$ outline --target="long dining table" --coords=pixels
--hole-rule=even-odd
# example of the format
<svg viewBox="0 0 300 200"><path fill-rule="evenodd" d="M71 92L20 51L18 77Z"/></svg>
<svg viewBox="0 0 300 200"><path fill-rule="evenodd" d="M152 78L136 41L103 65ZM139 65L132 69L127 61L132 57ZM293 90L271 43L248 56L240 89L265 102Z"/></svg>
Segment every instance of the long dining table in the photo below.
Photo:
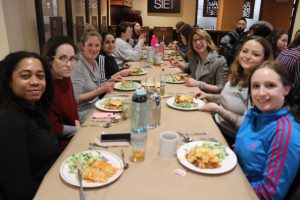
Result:
<svg viewBox="0 0 300 200"><path fill-rule="evenodd" d="M117 180L105 186L92 188L84 188L85 200L155 200L184 200L202 199L209 200L239 200L258 199L238 164L231 171L220 174L206 174L193 171L184 167L180 163L176 157L170 159L160 158L159 153L160 133L164 131L178 131L187 133L200 132L208 132L208 135L201 137L213 138L226 145L227 144L225 140L210 114L196 110L192 111L179 110L169 107L166 102L168 98L161 98L161 123L159 127L148 130L146 153L144 162L138 163L134 163L128 160L132 150L130 146L120 147L110 147L107 149L98 148L101 150L111 152L120 157L122 149L125 153L125 160L129 162L129 168L125 170ZM79 187L73 186L65 182L60 175L60 167L63 162L74 153L85 151L89 149L89 143L94 141L103 131L111 133L117 133L130 132L130 119L126 119L113 124L108 128L89 126L83 127L76 133L67 147L62 153L48 172L44 178L35 196L34 200L70 200L79 199ZM172 68L167 60L159 67L155 67L143 60L131 63L132 65L145 67L147 74L140 76L134 76L126 77L126 79L137 80L142 80L149 76L154 76L158 81L161 73L170 74L174 74L181 71L177 68ZM165 90L166 95L178 92L196 92L200 89L193 87L188 87L183 84L171 84L167 83ZM108 95L132 94L132 92L119 91L115 90ZM183 175L174 172L179 169L187 173ZM89 123L89 119L84 123Z"/></svg>

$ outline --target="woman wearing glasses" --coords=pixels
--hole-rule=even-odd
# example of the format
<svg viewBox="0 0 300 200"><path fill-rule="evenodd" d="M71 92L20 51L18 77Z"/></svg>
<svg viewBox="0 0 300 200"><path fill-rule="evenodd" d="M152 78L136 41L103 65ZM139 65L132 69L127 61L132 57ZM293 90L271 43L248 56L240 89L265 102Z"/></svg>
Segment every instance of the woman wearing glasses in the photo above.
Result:
<svg viewBox="0 0 300 200"><path fill-rule="evenodd" d="M65 36L56 36L58 37L53 37L48 40L44 48L43 55L47 60L51 70L53 78L54 96L54 100L50 107L50 111L48 117L51 124L52 129L53 133L57 136L60 149L63 150L77 130L76 125L79 125L79 117L77 111L77 104L75 99L74 94L72 83L70 78L70 74L72 70L74 65L78 60L76 55L78 51L75 45L72 40Z"/></svg>
<svg viewBox="0 0 300 200"><path fill-rule="evenodd" d="M186 86L193 87L199 87L200 90L211 93L220 93L222 89L226 82L229 71L225 58L217 53L217 49L209 34L205 31L201 29L194 29L191 35L191 39L189 40L188 45L189 45L187 54L189 62L184 65L179 63L175 65L185 72L192 76L186 79Z"/></svg>
<svg viewBox="0 0 300 200"><path fill-rule="evenodd" d="M114 82L109 81L102 84L106 78L101 76L101 70L98 64L95 59L98 55L100 51L101 45L101 36L96 30L90 29L83 33L81 42L82 42L81 47L83 51L79 55L79 60L74 66L74 68L71 73L71 78L75 94L75 98L78 103L78 111L80 122L83 123L93 111L95 107L95 103L99 98L99 96L104 94L107 92L113 91L114 86Z"/></svg>

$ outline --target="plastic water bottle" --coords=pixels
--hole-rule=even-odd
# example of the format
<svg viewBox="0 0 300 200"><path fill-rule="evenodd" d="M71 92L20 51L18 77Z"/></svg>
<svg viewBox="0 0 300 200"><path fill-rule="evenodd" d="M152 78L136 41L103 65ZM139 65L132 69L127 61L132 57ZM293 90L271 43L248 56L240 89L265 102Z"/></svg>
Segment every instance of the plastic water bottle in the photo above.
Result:
<svg viewBox="0 0 300 200"><path fill-rule="evenodd" d="M156 36L154 35L152 35L152 36L150 44L152 48L153 46L153 49L158 42L158 40Z"/></svg>
<svg viewBox="0 0 300 200"><path fill-rule="evenodd" d="M145 157L145 152L147 141L147 128L148 122L147 101L147 95L146 91L142 88L140 88L135 91L135 93L132 98L131 115L131 142L133 153L131 157L130 156L131 161L136 162L140 162L144 161Z"/></svg>

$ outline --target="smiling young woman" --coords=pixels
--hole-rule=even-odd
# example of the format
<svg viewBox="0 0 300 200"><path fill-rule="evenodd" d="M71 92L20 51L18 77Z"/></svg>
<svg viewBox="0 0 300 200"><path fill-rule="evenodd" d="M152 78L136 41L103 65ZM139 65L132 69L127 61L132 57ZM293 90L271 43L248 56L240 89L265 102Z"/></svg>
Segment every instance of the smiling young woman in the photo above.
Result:
<svg viewBox="0 0 300 200"><path fill-rule="evenodd" d="M269 61L257 68L255 70L250 78L249 91L254 108L250 109L247 114L243 123L240 128L236 138L235 147L235 151L238 157L239 163L254 190L259 198L264 199L266 198L275 200L284 199L300 167L300 124L296 122L295 118L289 110L295 106L292 100L290 79L288 74L282 65L277 61Z"/></svg>
<svg viewBox="0 0 300 200"><path fill-rule="evenodd" d="M95 60L99 53L101 48L101 35L95 30L87 30L83 35L81 43L82 53L79 53L79 61L75 64L73 69L71 73L71 78L74 90L75 98L78 104L78 111L80 122L83 123L91 113L94 109L94 103L98 100L100 95L102 95L113 90L114 82L108 82L102 83L105 81L105 77L101 77L101 70L98 64Z"/></svg>
<svg viewBox="0 0 300 200"><path fill-rule="evenodd" d="M21 51L7 55L0 63L0 126L1 130L0 139L0 156L3 161L0 166L0 197L2 196L6 199L26 200L33 199L34 195L38 188L44 176L55 160L58 152L56 141L52 133L47 119L46 112L49 108L53 96L52 91L52 82L51 73L45 61L38 54Z"/></svg>
<svg viewBox="0 0 300 200"><path fill-rule="evenodd" d="M205 99L209 102L203 106L200 110L214 114L214 118L217 124L221 130L224 136L229 144L233 144L237 131L243 120L245 113L247 109L248 95L248 85L249 77L254 69L263 63L264 61L272 59L272 53L271 48L267 40L263 38L259 37L249 37L242 46L235 59L231 67L231 72L227 81L220 95L216 94L209 94L201 91L198 95L201 99Z"/></svg>

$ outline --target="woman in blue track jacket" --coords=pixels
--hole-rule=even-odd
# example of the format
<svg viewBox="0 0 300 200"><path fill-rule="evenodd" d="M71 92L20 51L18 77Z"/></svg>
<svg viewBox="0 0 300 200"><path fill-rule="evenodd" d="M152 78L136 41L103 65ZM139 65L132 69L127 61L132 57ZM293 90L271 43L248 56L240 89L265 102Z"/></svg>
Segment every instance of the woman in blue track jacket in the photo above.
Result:
<svg viewBox="0 0 300 200"><path fill-rule="evenodd" d="M288 75L284 68L276 61L267 61L253 72L250 78L249 93L254 108L250 109L237 135L235 145L235 151L238 157L239 163L242 168L252 187L260 199L270 199L275 200L284 199L299 169L300 161L300 127L290 110L294 105L291 100L291 86Z"/></svg>

